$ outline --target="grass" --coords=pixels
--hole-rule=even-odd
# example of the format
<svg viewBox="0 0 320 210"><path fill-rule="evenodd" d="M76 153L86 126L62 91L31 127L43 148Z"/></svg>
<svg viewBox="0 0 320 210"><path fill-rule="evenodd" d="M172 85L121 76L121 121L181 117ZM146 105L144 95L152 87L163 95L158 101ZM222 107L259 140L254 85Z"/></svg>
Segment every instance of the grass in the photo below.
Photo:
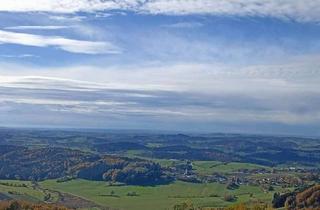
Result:
<svg viewBox="0 0 320 210"><path fill-rule="evenodd" d="M129 150L123 155L130 158L139 158L141 159L153 161L153 162L158 163L163 167L169 167L173 165L175 163L184 163L185 161L178 160L166 159L162 159L147 157L142 156L142 155L144 152L144 150Z"/></svg>
<svg viewBox="0 0 320 210"><path fill-rule="evenodd" d="M203 175L210 175L214 173L229 173L236 172L240 169L259 169L266 168L264 169L269 169L271 168L265 166L254 164L248 163L232 162L226 163L218 161L194 161L192 162L193 166L193 170L197 173ZM150 158L142 157L139 155L143 152L139 150L129 150L131 151L127 151L126 156L131 158L136 157L152 161L158 163L163 167L169 167L171 166L175 163L185 163L185 161L177 160L166 159L162 159Z"/></svg>
<svg viewBox="0 0 320 210"><path fill-rule="evenodd" d="M175 164L181 163L185 163L185 161L178 160L162 159L152 159L153 162L158 163L163 167L169 167L174 165Z"/></svg>
<svg viewBox="0 0 320 210"><path fill-rule="evenodd" d="M93 181L77 179L66 182L59 183L54 180L47 180L39 183L42 188L68 193L87 199L102 206L125 210L139 210L143 209L162 210L170 210L175 205L187 201L194 203L196 206L209 207L222 207L232 205L241 202L246 202L252 200L260 200L266 202L270 202L274 192L264 193L259 186L242 186L235 190L227 190L225 184L209 183L198 184L182 182L179 181L168 185L152 186L111 186L105 182ZM193 167L196 173L203 174L211 174L215 172L224 173L229 173L234 172L240 169L247 169L264 168L262 166L246 163L224 163L216 161L193 161ZM18 192L28 200L33 200L37 201L42 200L45 196L43 192L32 188L31 182L11 181L0 181L1 182L22 184L23 182L28 187L17 187L0 185L0 192L5 192L6 194L10 191L14 191ZM237 195L237 201L233 203L227 202L223 199L225 194ZM157 159L153 160L159 163L163 166L170 166L177 160L161 160ZM139 196L129 196L126 194L134 192Z"/></svg>
<svg viewBox="0 0 320 210"><path fill-rule="evenodd" d="M194 161L193 164L193 168L195 171L196 172L200 174L205 175L211 174L216 172L223 173L229 173L238 171L240 169L253 169L268 168L266 167L254 164L246 163L242 163L236 162L226 163L215 161Z"/></svg>
<svg viewBox="0 0 320 210"><path fill-rule="evenodd" d="M248 201L251 199L260 199L266 201L270 201L274 193L263 193L259 187L247 186L242 186L238 189L233 191L226 190L224 185L215 183L205 184L197 184L181 182L176 182L172 184L152 187L132 186L109 186L106 182L92 181L78 179L67 182L58 183L54 180L49 180L39 183L45 188L57 190L63 192L65 192L85 198L103 206L127 210L138 210L145 209L162 210L171 209L176 204L186 201L190 201L199 206L227 206L234 203L225 202L223 199L225 193L236 195L238 198L237 202L243 202ZM136 192L139 196L127 196L127 192ZM253 193L253 198L250 198L250 193ZM110 196L112 191L114 196Z"/></svg>
<svg viewBox="0 0 320 210"><path fill-rule="evenodd" d="M45 194L42 192L38 190L32 188L32 186L31 182L27 181L6 180L5 180L0 180L0 183L11 184L12 184L12 186L8 186L3 184L0 184L0 192L5 194L13 198L26 200L33 201L42 201L44 198ZM13 185L18 185L25 184L26 186L27 187L17 186L19 187Z"/></svg>

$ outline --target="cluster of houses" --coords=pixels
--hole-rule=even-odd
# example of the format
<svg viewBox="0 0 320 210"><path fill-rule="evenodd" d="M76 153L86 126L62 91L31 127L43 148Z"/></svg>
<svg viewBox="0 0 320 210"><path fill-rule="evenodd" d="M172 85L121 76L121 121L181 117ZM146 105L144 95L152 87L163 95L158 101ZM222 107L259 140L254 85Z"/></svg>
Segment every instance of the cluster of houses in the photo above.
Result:
<svg viewBox="0 0 320 210"><path fill-rule="evenodd" d="M245 168L229 173L221 173L217 172L210 174L205 175L196 173L193 169L192 161L187 161L184 163L175 164L169 168L170 173L178 180L189 182L198 183L215 183L226 184L228 189L234 189L242 185L249 185L260 186L266 191L273 191L273 186L277 186L285 188L288 187L296 187L301 186L306 183L310 181L320 180L320 170L314 171L317 169L310 169L290 167L286 168L275 168L271 169L260 167L262 168L258 168L250 169Z"/></svg>

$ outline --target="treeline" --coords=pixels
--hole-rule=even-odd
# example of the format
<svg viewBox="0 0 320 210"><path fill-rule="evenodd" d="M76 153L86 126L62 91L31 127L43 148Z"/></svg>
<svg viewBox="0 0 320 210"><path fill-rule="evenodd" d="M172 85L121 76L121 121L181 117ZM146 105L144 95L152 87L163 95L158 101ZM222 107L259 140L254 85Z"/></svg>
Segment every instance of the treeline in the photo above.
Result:
<svg viewBox="0 0 320 210"><path fill-rule="evenodd" d="M65 207L55 205L43 204L44 203L38 204L31 203L24 201L1 201L0 204L0 210L71 210Z"/></svg>
<svg viewBox="0 0 320 210"><path fill-rule="evenodd" d="M120 182L133 185L150 185L164 183L171 181L170 177L165 176L163 170L159 164L149 161L138 159L132 159L113 156L105 156L74 150L63 148L41 148L33 149L21 147L14 147L10 149L7 148L3 149L0 145L0 151L4 151L4 154L0 154L0 179L12 179L37 181L49 179L69 180L69 177L76 178L81 178L91 180L102 180L114 182Z"/></svg>
<svg viewBox="0 0 320 210"><path fill-rule="evenodd" d="M320 185L315 185L299 192L300 191L297 191L280 195L281 194L277 193L274 196L273 202L273 207L277 208L286 207L284 208L288 210L303 209L305 210L310 209L320 209Z"/></svg>
<svg viewBox="0 0 320 210"><path fill-rule="evenodd" d="M138 159L120 158L109 156L105 156L104 158L80 169L77 173L77 177L85 179L94 180L125 183L131 185L146 185L165 184L173 180L170 176L165 175L163 170L159 164L150 161L146 161Z"/></svg>
<svg viewBox="0 0 320 210"><path fill-rule="evenodd" d="M311 187L304 191L296 194L295 196L289 196L286 200L285 205L286 209L292 210L295 209L320 209L320 185L316 185L316 186Z"/></svg>
<svg viewBox="0 0 320 210"><path fill-rule="evenodd" d="M5 153L0 155L0 179L7 179L30 180L39 181L37 180L53 179L69 175L70 170L78 164L87 163L93 162L99 160L99 156L75 150L60 148L39 148L31 149L23 147L16 147Z"/></svg>
<svg viewBox="0 0 320 210"><path fill-rule="evenodd" d="M234 161L234 162L242 160L237 156L238 155L232 154L233 155L217 150L213 149L199 148L194 148L182 145L175 145L173 146L167 146L155 148L150 150L150 153L145 153L144 155L148 157L151 157L161 159L172 159L187 160L185 159L192 160L199 160L206 161L213 160L225 162L229 162Z"/></svg>

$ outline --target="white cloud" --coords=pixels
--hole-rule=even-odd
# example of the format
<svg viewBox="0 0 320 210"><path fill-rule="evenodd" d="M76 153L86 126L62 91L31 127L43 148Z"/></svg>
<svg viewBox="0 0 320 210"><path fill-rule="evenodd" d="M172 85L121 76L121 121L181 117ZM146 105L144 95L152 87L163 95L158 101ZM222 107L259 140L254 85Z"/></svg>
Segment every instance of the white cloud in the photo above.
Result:
<svg viewBox="0 0 320 210"><path fill-rule="evenodd" d="M39 56L31 54L19 54L15 55L9 54L0 54L0 57L5 58L38 58Z"/></svg>
<svg viewBox="0 0 320 210"><path fill-rule="evenodd" d="M267 16L284 19L294 19L300 21L320 21L320 0L306 0L302 1L296 0L224 0L190 0L186 1L182 0L155 0L153 1L149 1L143 5L143 10L155 14L171 14L175 15L186 14L196 14L219 15L251 16L258 16L262 17Z"/></svg>
<svg viewBox="0 0 320 210"><path fill-rule="evenodd" d="M78 1L70 0L27 0L23 1L17 0L1 0L0 6L0 10L5 11L23 12L38 11L50 12L65 13L71 13L81 11L85 11L89 12L94 11L108 9L115 9L122 5L121 3L117 3L113 1L105 0L107 1L95 0L76 0Z"/></svg>
<svg viewBox="0 0 320 210"><path fill-rule="evenodd" d="M0 43L5 44L14 44L30 46L39 47L55 47L60 49L66 51L74 53L95 54L105 54L109 53L111 54L120 53L120 49L112 44L107 42L103 42L87 41L71 39L55 36L44 36L25 33L19 33L0 30Z"/></svg>
<svg viewBox="0 0 320 210"><path fill-rule="evenodd" d="M198 22L180 22L176 23L167 25L162 26L164 27L171 28L195 28L202 27L203 25L202 23Z"/></svg>
<svg viewBox="0 0 320 210"><path fill-rule="evenodd" d="M267 16L285 19L293 19L299 21L320 21L320 0L236 0L148 0L76 0L26 0L22 1L18 0L1 0L0 5L0 11L21 12L39 11L61 13L72 13L81 11L86 12L92 12L117 9L156 14L168 14L172 15L195 14L222 15L251 16Z"/></svg>
<svg viewBox="0 0 320 210"><path fill-rule="evenodd" d="M40 107L44 111L58 113L70 113L108 119L116 116L127 122L135 122L135 118L142 118L146 120L161 120L197 122L258 123L277 123L291 125L317 124L320 120L320 89L319 82L320 76L319 61L316 57L312 60L308 59L286 64L247 67L235 70L227 66L208 64L184 64L154 67L140 66L120 69L116 67L101 68L89 66L39 69L4 65L0 70L0 101L4 106L9 103L12 108L28 113L28 107Z"/></svg>
<svg viewBox="0 0 320 210"><path fill-rule="evenodd" d="M72 15L63 14L65 15L51 15L50 14L49 19L62 22L81 22L81 21L86 19L88 17L84 16L76 15L70 14Z"/></svg>
<svg viewBox="0 0 320 210"><path fill-rule="evenodd" d="M8 30L56 30L69 28L69 26L37 26L33 25L31 26L16 26L6 27L3 29Z"/></svg>

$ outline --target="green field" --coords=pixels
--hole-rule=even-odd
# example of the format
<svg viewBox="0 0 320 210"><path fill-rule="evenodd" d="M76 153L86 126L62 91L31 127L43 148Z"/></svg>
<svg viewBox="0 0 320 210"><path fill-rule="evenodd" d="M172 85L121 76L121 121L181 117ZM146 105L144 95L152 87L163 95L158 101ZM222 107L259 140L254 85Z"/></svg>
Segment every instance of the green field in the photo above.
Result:
<svg viewBox="0 0 320 210"><path fill-rule="evenodd" d="M32 187L32 183L28 181L22 181L4 180L0 180L0 192L8 196L16 199L20 199L32 201L41 201L44 199L45 195L44 193ZM8 183L11 186L7 186ZM25 186L20 186L23 184Z"/></svg>
<svg viewBox="0 0 320 210"><path fill-rule="evenodd" d="M209 207L223 207L232 205L237 203L251 201L258 201L271 202L274 192L265 193L259 186L249 186L243 185L234 190L227 190L225 184L211 183L190 183L178 181L168 185L150 186L130 186L126 185L112 186L106 182L77 179L65 182L58 182L55 180L48 180L37 183L40 185L36 188L31 182L9 181L0 181L0 183L25 184L27 187L19 187L0 185L0 192L7 194L10 192L19 192L18 195L9 196L20 199L24 199L38 201L43 201L47 191L51 193L57 191L71 194L93 202L101 206L109 207L117 209L130 210L152 209L153 210L172 210L174 205L184 202L193 202L196 206ZM230 173L238 171L240 169L249 169L266 168L259 165L244 163L226 163L215 161L193 161L192 164L194 172L199 174L206 175L212 174L216 172L221 173ZM152 159L164 166L170 166L176 162L184 163L182 161ZM235 202L227 202L223 199L225 194L234 195L238 198ZM135 196L127 195L135 192ZM276 189L277 191L282 189Z"/></svg>
<svg viewBox="0 0 320 210"><path fill-rule="evenodd" d="M260 199L266 201L270 201L274 193L264 193L259 187L247 186L242 186L238 189L232 191L226 190L225 185L213 183L207 184L197 184L181 182L176 182L172 184L168 185L144 187L140 186L110 186L105 182L81 180L80 179L67 182L59 183L54 180L49 180L39 183L42 187L72 194L92 201L100 205L114 208L130 210L138 210L145 209L160 210L171 209L175 204L187 201L191 201L198 206L227 206L234 203L225 202L223 199L224 193L236 195L238 198L236 202L244 202L253 199L255 200ZM135 192L139 196L127 196L127 192ZM253 197L250 197L250 193L253 193Z"/></svg>
<svg viewBox="0 0 320 210"><path fill-rule="evenodd" d="M263 166L254 164L246 163L240 163L236 162L226 163L215 161L194 161L193 163L192 161L193 167L193 168L197 173L206 175L208 174L212 174L217 172L222 173L229 173L238 171L240 169L259 169L263 168L268 169L268 167Z"/></svg>
<svg viewBox="0 0 320 210"><path fill-rule="evenodd" d="M209 175L215 173L229 173L238 171L240 169L261 169L263 168L272 170L270 168L265 166L255 164L247 163L235 162L231 162L209 161L192 161L193 168L194 172L198 173L202 175ZM175 163L185 163L185 161L178 160L160 159L142 157L139 155L143 152L142 151L136 150L129 150L131 151L127 151L126 156L131 157L135 157L140 158L147 159L160 164L163 167L169 167L173 165Z"/></svg>

